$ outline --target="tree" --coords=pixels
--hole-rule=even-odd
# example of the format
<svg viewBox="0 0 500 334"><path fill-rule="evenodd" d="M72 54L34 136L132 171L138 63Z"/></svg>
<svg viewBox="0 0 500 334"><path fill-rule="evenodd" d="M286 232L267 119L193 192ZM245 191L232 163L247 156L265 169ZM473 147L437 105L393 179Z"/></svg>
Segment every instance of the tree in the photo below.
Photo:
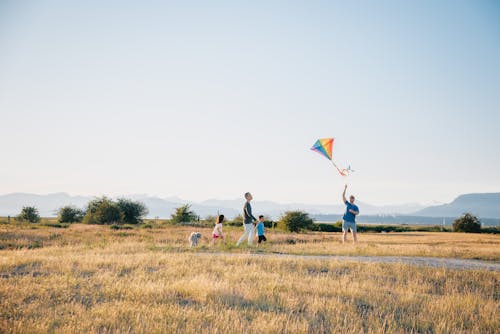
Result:
<svg viewBox="0 0 500 334"><path fill-rule="evenodd" d="M118 224L123 222L124 216L119 207L115 202L111 201L103 201L97 209L94 216L96 221L100 224Z"/></svg>
<svg viewBox="0 0 500 334"><path fill-rule="evenodd" d="M469 213L465 213L464 215L456 219L453 223L453 231L456 232L461 232L480 233L481 231L481 224L479 219L475 216Z"/></svg>
<svg viewBox="0 0 500 334"><path fill-rule="evenodd" d="M306 212L298 211L289 211L284 214L280 219L278 223L278 226L283 229L292 232L298 232L304 230L311 229L313 226L313 221Z"/></svg>
<svg viewBox="0 0 500 334"><path fill-rule="evenodd" d="M122 223L124 220L124 215L117 203L106 197L101 197L103 198L98 198L89 202L87 206L87 211L83 220L84 223L91 224L111 224Z"/></svg>
<svg viewBox="0 0 500 334"><path fill-rule="evenodd" d="M171 219L173 223L178 224L180 224L192 222L198 219L198 217L194 212L190 210L191 206L188 204L182 206L175 209L175 213L171 215Z"/></svg>
<svg viewBox="0 0 500 334"><path fill-rule="evenodd" d="M21 212L18 216L17 218L22 221L27 221L31 223L38 223L40 220L40 218L38 210L36 207L26 206L22 208Z"/></svg>
<svg viewBox="0 0 500 334"><path fill-rule="evenodd" d="M105 197L94 199L88 202L87 205L86 214L85 214L83 219L83 223L88 224L98 224L98 223L95 219L95 214L98 208L103 201L108 200L107 197L103 196Z"/></svg>
<svg viewBox="0 0 500 334"><path fill-rule="evenodd" d="M85 214L86 213L82 210L73 206L63 206L65 207L61 207L58 211L58 222L61 223L74 223L81 222Z"/></svg>
<svg viewBox="0 0 500 334"><path fill-rule="evenodd" d="M117 200L117 204L123 214L123 222L130 224L138 224L142 222L142 218L147 215L149 211L144 203L123 198Z"/></svg>

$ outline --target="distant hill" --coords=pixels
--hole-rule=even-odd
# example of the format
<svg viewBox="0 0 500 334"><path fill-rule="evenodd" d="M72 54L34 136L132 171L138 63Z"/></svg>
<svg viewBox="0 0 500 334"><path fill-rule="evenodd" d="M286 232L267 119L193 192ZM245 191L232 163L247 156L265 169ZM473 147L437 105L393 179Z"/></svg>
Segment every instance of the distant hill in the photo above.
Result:
<svg viewBox="0 0 500 334"><path fill-rule="evenodd" d="M58 209L63 206L68 205L73 205L82 208L93 198L90 196L71 196L65 193L55 193L43 195L24 193L10 193L12 194L0 195L0 216L14 216L20 213L23 206L33 206L37 207L41 216L46 217L55 216Z"/></svg>
<svg viewBox="0 0 500 334"><path fill-rule="evenodd" d="M390 225L397 225L401 224L412 225L435 225L446 226L448 227L452 225L457 216L443 217L431 217L400 215L360 215L356 222L363 224ZM341 215L312 215L313 219L318 222L329 223L335 222L341 220ZM482 226L500 226L500 218L487 218L481 217L481 222Z"/></svg>
<svg viewBox="0 0 500 334"><path fill-rule="evenodd" d="M414 213L413 215L429 217L456 217L462 215L463 213L468 212L478 216L481 218L500 218L500 193L479 193L475 194L466 194L458 196L455 200L450 203L446 204L428 207Z"/></svg>
<svg viewBox="0 0 500 334"><path fill-rule="evenodd" d="M357 201L362 216L375 215L387 215L433 217L456 217L465 212L470 212L477 215L481 218L500 218L500 193L493 193L489 194L473 194L461 195L451 203L442 205L431 206L426 208L419 204L408 204L377 206ZM212 199L201 202L193 202L174 197L164 198L140 194L138 195L127 195L123 197L141 201L148 207L149 211L148 217L156 217L167 218L173 213L174 209L184 204L190 204L193 210L202 217L223 213L227 217L232 218L240 213L243 205L243 199L225 200ZM58 209L66 205L74 205L81 208L85 207L87 203L95 197L91 196L72 196L65 193L55 193L43 195L24 193L13 193L0 196L0 216L15 216L20 212L23 206L34 206L38 208L41 216L46 217L55 216ZM335 220L341 218L345 207L339 198L327 204L279 203L271 201L262 201L256 200L252 203L255 215L262 214L276 219L286 211L295 210L303 210L314 216L329 215Z"/></svg>
<svg viewBox="0 0 500 334"><path fill-rule="evenodd" d="M55 193L43 195L24 193L10 193L12 194L0 195L0 216L15 216L20 213L23 206L35 206L42 217L52 217L57 215L57 211L61 206L72 205L83 209L95 196L74 196L64 193ZM170 217L171 213L178 207L185 204L191 204L191 209L202 217L209 215L216 215L219 211L230 217L236 216L241 211L236 209L213 206L209 204L195 203L177 198L170 198L164 199L146 195L128 195L123 197L143 202L147 207L149 211L148 217L152 218L156 216L163 218Z"/></svg>
<svg viewBox="0 0 500 334"><path fill-rule="evenodd" d="M215 215L219 212L231 218L237 215L241 212L244 201L243 199L223 200L212 199L201 202L193 202L174 197L162 198L141 194L123 196L131 199L141 201L149 208L148 218L158 216L162 218L169 217L176 207L185 204L190 204L192 209L200 216ZM0 196L0 216L15 216L20 212L23 206L34 206L38 208L41 216L46 217L55 216L58 209L66 205L74 205L81 208L85 207L87 203L95 197L91 196L74 196L64 193L55 193L43 195L24 193L13 193ZM339 199L329 204L278 203L271 201L261 201L257 200L253 202L254 213L277 218L286 211L295 210L303 210L313 215L330 214L341 216L346 207L341 202L339 195ZM358 202L363 214L408 214L424 207L416 204L376 206Z"/></svg>
<svg viewBox="0 0 500 334"><path fill-rule="evenodd" d="M315 204L293 203L279 203L271 201L264 201L256 200L251 203L257 214L263 214L272 217L278 217L286 211L295 210L300 210L305 211L313 215L335 214L341 216L345 210L345 205L342 204L340 194L337 200L329 204ZM356 203L361 209L362 213L367 215L380 214L408 214L425 207L423 205L412 203L408 204L394 205L376 206L361 202ZM243 205L243 200L224 200L210 199L199 204L234 210L239 213Z"/></svg>
<svg viewBox="0 0 500 334"><path fill-rule="evenodd" d="M23 193L11 193L13 194L0 195L0 216L15 216L20 213L23 206L35 206L42 217L49 217L56 216L58 208L68 205L73 205L80 208L85 208L86 204L95 197L93 196L74 196L64 193L56 193L43 195ZM143 202L147 207L149 211L148 217L153 217L158 216L164 218L168 217L174 212L175 208L185 204L191 204L194 211L202 217L209 215L215 215L222 208L190 202L177 198L170 198L166 199L145 195L128 195L123 197ZM228 209L223 212L229 217L237 215L239 210Z"/></svg>

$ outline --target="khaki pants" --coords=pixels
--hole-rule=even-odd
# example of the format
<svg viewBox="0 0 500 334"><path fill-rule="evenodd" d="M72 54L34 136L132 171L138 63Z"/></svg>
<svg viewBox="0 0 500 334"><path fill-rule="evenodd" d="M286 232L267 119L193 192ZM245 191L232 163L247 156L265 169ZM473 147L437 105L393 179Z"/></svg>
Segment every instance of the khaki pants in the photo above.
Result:
<svg viewBox="0 0 500 334"><path fill-rule="evenodd" d="M238 245L242 243L247 237L248 241L248 245L252 245L254 236L254 226L251 222L250 224L244 224L244 233L238 240L236 245Z"/></svg>

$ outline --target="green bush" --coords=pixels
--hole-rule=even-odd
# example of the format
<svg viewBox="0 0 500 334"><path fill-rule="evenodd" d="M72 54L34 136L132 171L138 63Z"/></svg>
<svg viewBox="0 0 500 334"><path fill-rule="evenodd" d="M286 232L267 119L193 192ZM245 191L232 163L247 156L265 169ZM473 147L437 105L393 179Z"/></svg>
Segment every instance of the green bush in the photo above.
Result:
<svg viewBox="0 0 500 334"><path fill-rule="evenodd" d="M217 219L217 216L213 215L208 215L204 217L201 221L212 224L213 225L214 225Z"/></svg>
<svg viewBox="0 0 500 334"><path fill-rule="evenodd" d="M357 231L360 232L375 232L379 233L384 232L403 232L414 231L416 230L408 226L396 225L361 225L357 224Z"/></svg>
<svg viewBox="0 0 500 334"><path fill-rule="evenodd" d="M22 208L21 213L17 216L17 220L23 221L27 221L31 223L38 223L40 220L40 218L38 210L36 207L26 206Z"/></svg>
<svg viewBox="0 0 500 334"><path fill-rule="evenodd" d="M182 206L175 209L175 213L171 214L171 219L172 223L177 224L183 224L193 222L197 220L198 220L198 216L192 211L191 210L191 206L188 204Z"/></svg>
<svg viewBox="0 0 500 334"><path fill-rule="evenodd" d="M464 215L456 219L453 223L453 231L456 232L479 233L481 232L481 224L478 218L475 216L469 213L465 213Z"/></svg>
<svg viewBox="0 0 500 334"><path fill-rule="evenodd" d="M117 203L111 200L106 197L102 197L94 200L88 203L87 210L86 214L83 220L84 223L93 224L118 224L123 223L124 219L124 215Z"/></svg>
<svg viewBox="0 0 500 334"><path fill-rule="evenodd" d="M83 218L83 222L89 224L130 224L135 225L141 223L144 216L148 213L148 209L143 203L127 199L122 198L117 201L114 201L104 196L104 197L94 199L87 204L87 208L85 216Z"/></svg>
<svg viewBox="0 0 500 334"><path fill-rule="evenodd" d="M205 227L213 227L215 224L217 220L217 216L213 215L207 215L206 217L198 221L192 222L189 224L190 226ZM227 224L227 220L224 220L224 224L226 225Z"/></svg>
<svg viewBox="0 0 500 334"><path fill-rule="evenodd" d="M312 228L312 230L316 231L325 232L341 232L342 230L342 222L337 222L334 224L318 223L313 225Z"/></svg>
<svg viewBox="0 0 500 334"><path fill-rule="evenodd" d="M357 232L373 232L377 233L386 232L417 232L415 231L424 232L449 232L449 229L442 226L437 225L433 226L419 225L411 225L413 226L405 225L370 225L357 224ZM323 223L315 223L312 229L313 231L326 232L342 232L342 222L338 220L335 224Z"/></svg>
<svg viewBox="0 0 500 334"><path fill-rule="evenodd" d="M109 227L113 230L129 230L133 229L133 227L128 225L123 225L113 224Z"/></svg>
<svg viewBox="0 0 500 334"><path fill-rule="evenodd" d="M310 230L314 229L314 223L313 221L306 212L298 211L288 211L282 216L278 222L278 227L285 230L292 232L299 232L305 230Z"/></svg>
<svg viewBox="0 0 500 334"><path fill-rule="evenodd" d="M141 202L129 200L130 199L121 198L116 202L119 208L123 214L123 222L129 224L137 224L141 223L143 218L148 214L148 210L146 206Z"/></svg>
<svg viewBox="0 0 500 334"><path fill-rule="evenodd" d="M83 219L83 223L90 224L98 224L98 223L95 218L95 214L102 203L108 201L112 201L105 196L101 198L97 198L88 202L87 205L86 213Z"/></svg>
<svg viewBox="0 0 500 334"><path fill-rule="evenodd" d="M58 211L58 222L61 223L75 223L80 222L82 221L85 214L84 211L77 208L73 206L63 206L65 207L61 207Z"/></svg>
<svg viewBox="0 0 500 334"><path fill-rule="evenodd" d="M483 233L498 234L500 233L500 226L492 226L488 227L485 227L481 229L482 234Z"/></svg>
<svg viewBox="0 0 500 334"><path fill-rule="evenodd" d="M265 219L267 220L263 220L265 221L263 222L265 227L268 228L275 228L277 226L277 222L273 221L269 219Z"/></svg>
<svg viewBox="0 0 500 334"><path fill-rule="evenodd" d="M42 223L41 225L49 227L60 228L68 228L70 225L70 223L54 223L48 222L46 223Z"/></svg>
<svg viewBox="0 0 500 334"><path fill-rule="evenodd" d="M244 218L243 217L241 214L239 214L233 218L228 224L228 225L235 226L239 226L243 225Z"/></svg>
<svg viewBox="0 0 500 334"><path fill-rule="evenodd" d="M97 209L95 213L95 219L98 223L102 224L106 224L121 223L124 221L124 216L119 207L116 203L110 201L108 202L103 202Z"/></svg>

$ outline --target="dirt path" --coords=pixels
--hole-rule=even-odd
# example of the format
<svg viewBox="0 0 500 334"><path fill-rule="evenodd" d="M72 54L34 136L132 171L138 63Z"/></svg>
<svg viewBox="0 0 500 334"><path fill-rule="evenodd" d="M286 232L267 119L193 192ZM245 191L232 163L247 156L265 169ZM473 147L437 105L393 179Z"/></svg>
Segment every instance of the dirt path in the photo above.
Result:
<svg viewBox="0 0 500 334"><path fill-rule="evenodd" d="M238 257L256 257L292 259L334 260L335 261L349 261L373 263L398 263L439 268L463 270L477 270L500 271L500 263L490 262L480 260L447 258L421 257L397 256L352 256L330 255L302 255L286 254L252 253L222 253L194 253L200 256L215 256Z"/></svg>

